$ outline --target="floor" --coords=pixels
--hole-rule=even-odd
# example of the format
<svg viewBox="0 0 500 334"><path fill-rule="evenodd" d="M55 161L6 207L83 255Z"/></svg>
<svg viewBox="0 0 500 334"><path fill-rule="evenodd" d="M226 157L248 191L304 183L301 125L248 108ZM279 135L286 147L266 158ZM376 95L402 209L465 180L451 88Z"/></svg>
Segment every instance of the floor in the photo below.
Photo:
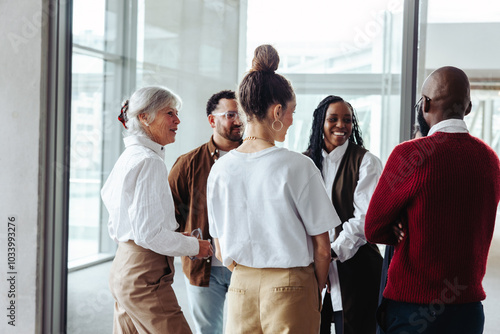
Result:
<svg viewBox="0 0 500 334"><path fill-rule="evenodd" d="M68 319L67 334L89 334L112 333L113 300L108 290L108 277L111 261L93 267L77 271L69 274L68 291ZM486 318L484 334L490 334L499 333L500 321L500 238L496 238L491 247L486 275L483 282L487 297L484 304ZM179 259L175 259L176 273L173 286L180 304L185 313L185 317L192 328L192 320L189 316L183 276Z"/></svg>

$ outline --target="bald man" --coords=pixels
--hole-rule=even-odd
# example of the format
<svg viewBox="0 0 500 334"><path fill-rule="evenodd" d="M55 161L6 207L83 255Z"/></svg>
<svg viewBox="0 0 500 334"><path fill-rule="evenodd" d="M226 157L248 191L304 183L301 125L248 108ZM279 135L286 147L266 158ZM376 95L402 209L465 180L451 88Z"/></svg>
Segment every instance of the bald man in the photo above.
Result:
<svg viewBox="0 0 500 334"><path fill-rule="evenodd" d="M420 131L424 137L402 143L391 153L371 200L365 220L365 232L368 242L395 245L395 251L388 272L388 282L383 294L384 299L378 311L377 317L382 329L388 334L399 333L474 334L483 332L484 316L482 301L486 297L482 284L500 196L500 162L494 151L482 141L470 135L463 119L471 110L469 79L462 70L452 67L442 67L431 73L423 84L421 97L416 106ZM394 226L401 222L404 234L395 233Z"/></svg>

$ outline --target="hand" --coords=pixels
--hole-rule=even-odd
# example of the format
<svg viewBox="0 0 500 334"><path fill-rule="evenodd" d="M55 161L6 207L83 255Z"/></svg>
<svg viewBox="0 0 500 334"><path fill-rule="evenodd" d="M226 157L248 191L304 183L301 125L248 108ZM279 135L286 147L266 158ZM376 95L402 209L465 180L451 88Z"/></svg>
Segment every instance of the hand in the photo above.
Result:
<svg viewBox="0 0 500 334"><path fill-rule="evenodd" d="M223 263L222 255L221 250L221 249L218 238L214 238L213 240L215 247L215 255L218 260Z"/></svg>
<svg viewBox="0 0 500 334"><path fill-rule="evenodd" d="M393 231L395 235L398 240L398 243L400 243L403 239L405 235L404 230L403 232L403 227L401 222L398 222L397 225L393 225Z"/></svg>
<svg viewBox="0 0 500 334"><path fill-rule="evenodd" d="M232 264L231 264L228 266L227 267L232 273L233 271L236 266L236 262L233 261Z"/></svg>
<svg viewBox="0 0 500 334"><path fill-rule="evenodd" d="M199 252L195 257L199 259L207 258L212 256L213 254L213 250L212 246L210 242L206 240L198 240L199 244Z"/></svg>

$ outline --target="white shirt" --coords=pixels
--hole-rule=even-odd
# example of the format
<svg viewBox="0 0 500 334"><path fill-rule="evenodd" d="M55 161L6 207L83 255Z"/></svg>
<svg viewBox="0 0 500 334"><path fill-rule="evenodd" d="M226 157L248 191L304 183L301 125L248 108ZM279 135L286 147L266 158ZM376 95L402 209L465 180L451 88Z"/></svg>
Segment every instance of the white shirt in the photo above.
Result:
<svg viewBox="0 0 500 334"><path fill-rule="evenodd" d="M365 217L369 204L371 198L383 169L381 161L375 156L367 151L362 160L359 170L359 179L354 194L354 217L343 223L343 230L334 242L335 231L331 229L330 234L331 247L338 256L339 261L343 262L353 257L361 246L367 243L364 233L364 227ZM323 177L328 195L331 201L334 180L338 171L339 166L349 144L347 140L343 145L336 148L329 153L323 150ZM330 266L329 275L331 286L331 292L333 310L338 311L342 310L342 304L338 273L336 262L332 262Z"/></svg>
<svg viewBox="0 0 500 334"><path fill-rule="evenodd" d="M427 136L429 136L437 132L458 133L467 133L469 132L466 124L464 120L458 119L447 119L449 120L444 120L434 125L430 130Z"/></svg>
<svg viewBox="0 0 500 334"><path fill-rule="evenodd" d="M233 262L255 268L281 268L304 267L312 263L314 256L311 236L322 234L340 224L340 220L328 197L319 172L311 160L303 155L283 148L272 147L255 153L244 153L232 150L213 165L207 183L207 203L210 235L219 240L224 265L228 266Z"/></svg>
<svg viewBox="0 0 500 334"><path fill-rule="evenodd" d="M174 232L179 226L175 219L175 212L173 200L168 181L168 172L164 162L164 147L146 137L136 136L129 136L124 139L126 149L121 155L115 165L101 191L102 199L109 213L108 229L110 237L117 243L132 240L138 245L159 254L171 256L194 255L199 254L199 245L197 239L184 236L180 233Z"/></svg>
<svg viewBox="0 0 500 334"><path fill-rule="evenodd" d="M220 260L214 255L216 254L214 254L211 259L212 263L212 266L220 267L224 266ZM224 155L228 153L228 151L224 151L219 149L218 151L219 153L219 158L223 157ZM213 249L215 250L216 248L214 241L215 240L210 241L212 242Z"/></svg>

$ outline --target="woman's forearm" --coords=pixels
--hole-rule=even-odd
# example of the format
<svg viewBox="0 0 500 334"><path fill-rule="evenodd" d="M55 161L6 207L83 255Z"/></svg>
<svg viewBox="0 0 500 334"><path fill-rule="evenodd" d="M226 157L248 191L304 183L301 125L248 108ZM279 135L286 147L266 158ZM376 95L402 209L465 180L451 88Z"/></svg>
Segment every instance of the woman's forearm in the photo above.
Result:
<svg viewBox="0 0 500 334"><path fill-rule="evenodd" d="M318 282L319 289L321 290L325 287L327 280L328 273L331 260L330 242L328 232L318 235L312 237L314 252L314 261L316 278Z"/></svg>

